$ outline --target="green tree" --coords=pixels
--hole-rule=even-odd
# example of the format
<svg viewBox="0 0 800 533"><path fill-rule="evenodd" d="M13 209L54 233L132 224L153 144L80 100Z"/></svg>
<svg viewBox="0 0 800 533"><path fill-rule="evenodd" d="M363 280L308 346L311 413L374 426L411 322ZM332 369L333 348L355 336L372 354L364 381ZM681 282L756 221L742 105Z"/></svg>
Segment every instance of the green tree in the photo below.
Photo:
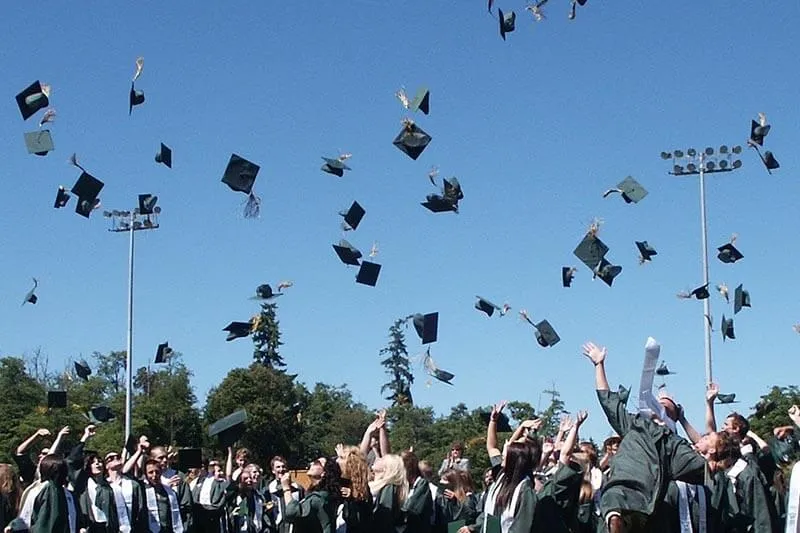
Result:
<svg viewBox="0 0 800 533"><path fill-rule="evenodd" d="M0 462L11 463L11 455L16 447L35 430L21 426L20 422L28 415L35 412L39 407L42 411L46 395L45 388L28 374L24 360L20 358L6 357L0 360L0 391L4 391L0 396L0 452Z"/></svg>
<svg viewBox="0 0 800 533"><path fill-rule="evenodd" d="M294 377L283 372L254 362L250 367L231 370L218 386L209 392L205 409L205 423L208 425L240 409L245 409L248 415L247 430L238 444L250 449L258 460L265 464L274 454L284 455L296 465L299 460L299 445L300 429L297 415L301 397L294 382ZM216 442L210 442L211 446L219 448Z"/></svg>
<svg viewBox="0 0 800 533"><path fill-rule="evenodd" d="M405 341L404 327L410 317L402 319L397 319L390 328L389 344L380 350L379 354L385 358L380 363L386 368L386 372L390 377L390 381L381 386L381 393L390 392L386 399L392 401L394 406L413 405L413 400L411 392L411 386L415 380L411 371L407 348Z"/></svg>
<svg viewBox="0 0 800 533"><path fill-rule="evenodd" d="M551 389L543 391L543 394L550 395L550 402L547 408L541 412L539 417L543 422L538 434L551 436L556 434L558 430L562 416L569 413L565 408L565 404L561 398L560 392L553 386Z"/></svg>
<svg viewBox="0 0 800 533"><path fill-rule="evenodd" d="M433 409L429 407L422 408L414 406L409 403L403 403L392 407L387 411L387 419L390 425L390 437L391 447L394 453L399 453L412 447L419 458L424 458L432 460L434 453L441 445L442 436L436 431Z"/></svg>
<svg viewBox="0 0 800 533"><path fill-rule="evenodd" d="M272 368L283 368L286 366L284 361L279 352L279 347L283 345L280 338L279 322L276 317L277 304L273 302L264 302L261 306L261 311L256 320L257 325L253 334L254 352L253 359L260 364Z"/></svg>
<svg viewBox="0 0 800 533"><path fill-rule="evenodd" d="M773 428L781 426L794 426L788 415L788 411L792 405L800 405L800 389L796 386L773 386L767 394L762 395L758 405L753 406L754 413L748 418L752 431L767 441L773 434ZM720 416L717 421L720 427L723 420Z"/></svg>

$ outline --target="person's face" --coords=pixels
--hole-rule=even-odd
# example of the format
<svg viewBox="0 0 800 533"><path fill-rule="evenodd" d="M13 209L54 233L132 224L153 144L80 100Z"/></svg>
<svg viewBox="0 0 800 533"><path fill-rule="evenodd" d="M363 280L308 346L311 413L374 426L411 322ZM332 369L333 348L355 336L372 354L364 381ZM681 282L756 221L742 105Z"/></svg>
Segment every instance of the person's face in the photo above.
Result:
<svg viewBox="0 0 800 533"><path fill-rule="evenodd" d="M241 468L245 466L247 464L248 458L246 454L245 455L241 455L237 456L236 461L237 466Z"/></svg>
<svg viewBox="0 0 800 533"><path fill-rule="evenodd" d="M580 451L585 454L591 454L593 451L591 445L587 444L581 444L579 447Z"/></svg>
<svg viewBox="0 0 800 533"><path fill-rule="evenodd" d="M372 471L375 479L380 479L383 475L385 471L385 467L383 463L383 459L379 457L374 463L372 467Z"/></svg>
<svg viewBox="0 0 800 533"><path fill-rule="evenodd" d="M310 466L307 472L308 477L317 480L321 479L323 476L324 470L322 465L317 462L313 462Z"/></svg>
<svg viewBox="0 0 800 533"><path fill-rule="evenodd" d="M148 481L152 485L156 485L160 483L161 473L161 469L158 465L152 464L148 464L146 467L146 477Z"/></svg>
<svg viewBox="0 0 800 533"><path fill-rule="evenodd" d="M286 464L283 461L277 460L273 462L272 468L272 472L275 477L279 478L285 474L287 470Z"/></svg>
<svg viewBox="0 0 800 533"><path fill-rule="evenodd" d="M211 472L214 478L219 479L223 477L224 472L220 464L218 463L211 463L210 468Z"/></svg>
<svg viewBox="0 0 800 533"><path fill-rule="evenodd" d="M459 447L453 447L451 450L451 457L454 459L460 459L462 455L462 449Z"/></svg>
<svg viewBox="0 0 800 533"><path fill-rule="evenodd" d="M89 466L90 468L90 475L94 476L99 475L103 473L103 465L101 460L99 457L95 457L91 462Z"/></svg>
<svg viewBox="0 0 800 533"><path fill-rule="evenodd" d="M260 479L260 472L258 469L252 468L248 469L249 475L252 485L257 485Z"/></svg>
<svg viewBox="0 0 800 533"><path fill-rule="evenodd" d="M252 479L250 470L244 470L241 474L239 480L242 487L250 489L254 486Z"/></svg>
<svg viewBox="0 0 800 533"><path fill-rule="evenodd" d="M370 447L373 448L378 448L379 444L379 440L377 436L373 434L370 438Z"/></svg>
<svg viewBox="0 0 800 533"><path fill-rule="evenodd" d="M489 471L484 474L484 482L485 486L488 486L494 482L494 477L492 472L490 471Z"/></svg>
<svg viewBox="0 0 800 533"><path fill-rule="evenodd" d="M738 425L733 417L729 417L724 420L724 422L721 430L731 434L738 435L738 431L739 429Z"/></svg>
<svg viewBox="0 0 800 533"><path fill-rule="evenodd" d="M708 461L712 459L716 453L719 441L719 436L713 432L702 436L695 445L695 449Z"/></svg>
<svg viewBox="0 0 800 533"><path fill-rule="evenodd" d="M153 456L153 459L158 462L161 470L164 471L168 468L168 456L166 450L162 448L156 448L155 452Z"/></svg>
<svg viewBox="0 0 800 533"><path fill-rule="evenodd" d="M119 471L122 467L122 463L120 455L115 453L111 453L113 454L109 454L105 457L106 469L112 471Z"/></svg>

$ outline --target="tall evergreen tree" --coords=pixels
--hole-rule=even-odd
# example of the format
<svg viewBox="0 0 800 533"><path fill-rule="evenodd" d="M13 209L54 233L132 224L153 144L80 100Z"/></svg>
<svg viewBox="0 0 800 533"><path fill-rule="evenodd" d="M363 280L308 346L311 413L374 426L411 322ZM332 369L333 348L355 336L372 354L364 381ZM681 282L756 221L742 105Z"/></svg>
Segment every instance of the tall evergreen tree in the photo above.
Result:
<svg viewBox="0 0 800 533"><path fill-rule="evenodd" d="M254 345L254 360L265 367L280 369L286 366L284 361L279 352L279 347L283 345L280 338L279 322L276 317L277 305L273 302L264 302L261 306L261 311L257 318L256 328L252 336Z"/></svg>
<svg viewBox="0 0 800 533"><path fill-rule="evenodd" d="M551 389L542 391L542 393L550 396L550 403L548 407L539 413L543 423L540 432L547 435L552 435L556 434L563 415L568 414L568 412L565 408L565 404L561 397L560 392L555 387L554 383Z"/></svg>
<svg viewBox="0 0 800 533"><path fill-rule="evenodd" d="M414 377L411 371L407 348L403 329L409 317L396 320L390 328L390 340L388 345L380 350L379 354L386 357L380 362L386 369L386 373L390 375L391 379L381 387L381 392L391 392L385 399L393 401L393 406L413 405L411 390L411 385L414 381Z"/></svg>

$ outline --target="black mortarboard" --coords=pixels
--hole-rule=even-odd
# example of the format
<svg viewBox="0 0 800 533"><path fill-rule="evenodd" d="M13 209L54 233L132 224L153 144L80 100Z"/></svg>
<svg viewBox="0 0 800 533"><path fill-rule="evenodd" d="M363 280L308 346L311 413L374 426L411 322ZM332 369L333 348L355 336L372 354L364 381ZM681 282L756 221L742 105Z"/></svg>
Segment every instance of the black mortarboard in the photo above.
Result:
<svg viewBox="0 0 800 533"><path fill-rule="evenodd" d="M74 362L74 367L76 375L84 381L88 381L89 377L92 373L91 369L84 359L79 362Z"/></svg>
<svg viewBox="0 0 800 533"><path fill-rule="evenodd" d="M158 200L158 197L151 194L138 194L139 214L146 215L153 214L156 204Z"/></svg>
<svg viewBox="0 0 800 533"><path fill-rule="evenodd" d="M640 258L642 262L647 261L651 261L652 256L657 255L657 251L646 241L636 241L635 243L638 249L640 254Z"/></svg>
<svg viewBox="0 0 800 533"><path fill-rule="evenodd" d="M126 440L125 445L125 449L127 452L129 457L135 454L137 450L138 446L138 440L135 435L131 433Z"/></svg>
<svg viewBox="0 0 800 533"><path fill-rule="evenodd" d="M35 278L33 278L34 285L32 289L30 289L23 300L22 305L23 307L26 303L37 304L38 298L35 293L38 286L38 280Z"/></svg>
<svg viewBox="0 0 800 533"><path fill-rule="evenodd" d="M242 437L246 429L247 415L246 410L239 410L219 420L210 426L208 432L209 436L213 437L217 436L220 444L223 448L231 447Z"/></svg>
<svg viewBox="0 0 800 533"><path fill-rule="evenodd" d="M263 300L269 300L282 295L282 293L278 292L274 292L270 284L262 284L257 287L256 291L256 295L250 299Z"/></svg>
<svg viewBox="0 0 800 533"><path fill-rule="evenodd" d="M735 401L736 395L735 393L725 394L717 394L717 400L719 404L728 404L739 403Z"/></svg>
<svg viewBox="0 0 800 533"><path fill-rule="evenodd" d="M495 310L502 311L501 307L479 296L476 296L478 299L474 307L480 311L484 312L488 316L490 317L494 314Z"/></svg>
<svg viewBox="0 0 800 533"><path fill-rule="evenodd" d="M48 391L47 402L48 400L48 408L67 408L67 391Z"/></svg>
<svg viewBox="0 0 800 533"><path fill-rule="evenodd" d="M655 374L659 376L665 376L675 374L675 372L671 372L668 368L665 362L662 362L658 368L656 369Z"/></svg>
<svg viewBox="0 0 800 533"><path fill-rule="evenodd" d="M232 322L222 330L229 332L226 341L231 341L238 338L242 338L247 337L251 334L253 325L252 322Z"/></svg>
<svg viewBox="0 0 800 533"><path fill-rule="evenodd" d="M613 281L622 271L622 266L614 265L604 258L603 258L595 270L595 275L598 277L610 287L613 285Z"/></svg>
<svg viewBox="0 0 800 533"><path fill-rule="evenodd" d="M63 186L59 186L54 204L54 208L61 208L65 206L68 202L71 196L68 194Z"/></svg>
<svg viewBox="0 0 800 533"><path fill-rule="evenodd" d="M744 256L732 243L728 243L718 248L718 258L724 263L734 263L743 258Z"/></svg>
<svg viewBox="0 0 800 533"><path fill-rule="evenodd" d="M86 218L89 218L94 209L100 204L100 199L96 198L92 200L82 199L77 200L75 212L80 215Z"/></svg>
<svg viewBox="0 0 800 533"><path fill-rule="evenodd" d="M359 271L356 277L356 283L362 284L374 287L377 283L378 278L381 270L381 265L367 261L362 261Z"/></svg>
<svg viewBox="0 0 800 533"><path fill-rule="evenodd" d="M77 196L76 208L75 212L89 219L92 210L99 204L98 196L105 184L85 171L84 170L70 191Z"/></svg>
<svg viewBox="0 0 800 533"><path fill-rule="evenodd" d="M547 320L543 320L535 325L535 335L538 343L543 347L552 347L560 341L560 338L550 323Z"/></svg>
<svg viewBox="0 0 800 533"><path fill-rule="evenodd" d="M145 100L145 96L143 91L136 90L132 81L129 97L129 115L131 115L133 107L142 104Z"/></svg>
<svg viewBox="0 0 800 533"><path fill-rule="evenodd" d="M235 154L232 154L221 181L230 187L230 189L236 192L241 192L250 195L258 173L261 167Z"/></svg>
<svg viewBox="0 0 800 533"><path fill-rule="evenodd" d="M362 253L347 241L343 239L340 240L338 245L334 243L333 247L337 255L342 262L347 265L359 266Z"/></svg>
<svg viewBox="0 0 800 533"><path fill-rule="evenodd" d="M744 307L751 307L750 298L749 292L743 289L743 285L741 284L735 289L734 304L734 314L738 314L739 311Z"/></svg>
<svg viewBox="0 0 800 533"><path fill-rule="evenodd" d="M160 151L156 154L155 159L156 163L161 163L168 167L168 168L172 168L172 150L168 147L162 143L160 145Z"/></svg>
<svg viewBox="0 0 800 533"><path fill-rule="evenodd" d="M750 143L755 144L759 146L763 146L763 142L770 130L771 126L767 124L762 125L758 122L754 120L751 120L751 124Z"/></svg>
<svg viewBox="0 0 800 533"><path fill-rule="evenodd" d="M169 346L168 342L165 342L158 345L156 354L155 359L155 364L162 364L167 362L167 358L174 352Z"/></svg>
<svg viewBox="0 0 800 533"><path fill-rule="evenodd" d="M780 168L780 164L776 159L771 151L765 151L762 157L762 160L767 170L771 175L771 171Z"/></svg>
<svg viewBox="0 0 800 533"><path fill-rule="evenodd" d="M343 176L346 170L352 170L340 159L336 159L323 157L321 158L326 162L322 165L321 170L327 173L341 177Z"/></svg>
<svg viewBox="0 0 800 533"><path fill-rule="evenodd" d="M562 267L562 285L566 288L570 287L574 277L576 269L572 267Z"/></svg>
<svg viewBox="0 0 800 533"><path fill-rule="evenodd" d="M413 324L415 329L423 344L429 344L437 341L438 335L438 312L426 314L425 315L419 314L413 315Z"/></svg>
<svg viewBox="0 0 800 533"><path fill-rule="evenodd" d="M196 468L202 468L203 464L202 450L198 448L187 448L178 450L178 466L177 471L187 473L189 469Z"/></svg>
<svg viewBox="0 0 800 533"><path fill-rule="evenodd" d="M426 201L421 203L422 206L434 213L449 212L458 212L458 206L448 199L438 194L433 193L426 196Z"/></svg>
<svg viewBox="0 0 800 533"><path fill-rule="evenodd" d="M109 406L95 406L85 415L91 423L98 424L108 422L115 419L113 412Z"/></svg>
<svg viewBox="0 0 800 533"><path fill-rule="evenodd" d="M699 300L703 300L709 298L710 294L708 288L708 284L698 287L691 291L691 293L687 293L679 294L679 296L685 298L689 298L693 297Z"/></svg>
<svg viewBox="0 0 800 533"><path fill-rule="evenodd" d="M49 104L49 100L48 95L49 89L46 85L44 86L37 80L23 91L16 96L16 101L24 120L28 119L41 109L46 108Z"/></svg>
<svg viewBox="0 0 800 533"><path fill-rule="evenodd" d="M47 153L54 150L54 146L51 134L49 130L38 130L33 132L28 132L24 134L25 142L28 152L28 153L46 157Z"/></svg>
<svg viewBox="0 0 800 533"><path fill-rule="evenodd" d="M496 432L511 432L512 430L508 416L504 413L500 412L498 416L496 422ZM482 412L480 415L482 421L488 426L491 419L491 413L486 412Z"/></svg>
<svg viewBox="0 0 800 533"><path fill-rule="evenodd" d="M457 177L443 178L443 194L444 198L451 201L457 205L458 201L464 198L463 192Z"/></svg>
<svg viewBox="0 0 800 533"><path fill-rule="evenodd" d="M403 127L393 141L393 144L412 159L417 160L433 138L411 121L404 121Z"/></svg>
<svg viewBox="0 0 800 533"><path fill-rule="evenodd" d="M417 93L414 98L411 102L409 106L409 111L415 112L418 110L422 111L423 114L428 115L429 113L429 107L430 91L426 88L422 87Z"/></svg>
<svg viewBox="0 0 800 533"><path fill-rule="evenodd" d="M515 31L515 23L516 15L514 11L504 14L502 10L498 8L498 18L499 22L500 34L503 40L506 40L506 34Z"/></svg>
<svg viewBox="0 0 800 533"><path fill-rule="evenodd" d="M582 240L573 252L576 257L592 271L599 265L610 249L596 236L588 233Z"/></svg>
<svg viewBox="0 0 800 533"><path fill-rule="evenodd" d="M735 339L734 324L733 319L726 319L725 315L723 315L721 325L721 330L724 342L727 339Z"/></svg>
<svg viewBox="0 0 800 533"><path fill-rule="evenodd" d="M626 388L619 384L618 389L618 395L619 399L623 404L627 404L630 394L630 389Z"/></svg>
<svg viewBox="0 0 800 533"><path fill-rule="evenodd" d="M356 230L361 221L365 215L365 211L361 205L355 200L347 211L339 214L344 217L344 222L349 230Z"/></svg>

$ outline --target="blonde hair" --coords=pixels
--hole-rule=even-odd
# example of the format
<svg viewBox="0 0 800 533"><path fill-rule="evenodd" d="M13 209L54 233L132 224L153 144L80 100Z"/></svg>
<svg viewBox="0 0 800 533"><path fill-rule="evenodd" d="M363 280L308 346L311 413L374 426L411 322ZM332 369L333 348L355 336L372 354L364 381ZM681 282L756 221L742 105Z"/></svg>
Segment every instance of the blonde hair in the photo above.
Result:
<svg viewBox="0 0 800 533"><path fill-rule="evenodd" d="M349 479L351 483L351 495L353 499L366 502L369 490L369 467L365 457L358 447L354 446L349 446L344 450L342 474L342 477Z"/></svg>
<svg viewBox="0 0 800 533"><path fill-rule="evenodd" d="M409 491L409 487L404 462L400 456L395 454L389 454L382 457L378 460L383 467L383 472L373 481L368 484L373 495L377 496L380 491L387 485L394 485L397 489L398 502L401 506L405 501Z"/></svg>
<svg viewBox="0 0 800 533"><path fill-rule="evenodd" d="M21 493L21 489L19 480L13 468L10 464L0 463L0 494L7 498L15 514L18 510Z"/></svg>

